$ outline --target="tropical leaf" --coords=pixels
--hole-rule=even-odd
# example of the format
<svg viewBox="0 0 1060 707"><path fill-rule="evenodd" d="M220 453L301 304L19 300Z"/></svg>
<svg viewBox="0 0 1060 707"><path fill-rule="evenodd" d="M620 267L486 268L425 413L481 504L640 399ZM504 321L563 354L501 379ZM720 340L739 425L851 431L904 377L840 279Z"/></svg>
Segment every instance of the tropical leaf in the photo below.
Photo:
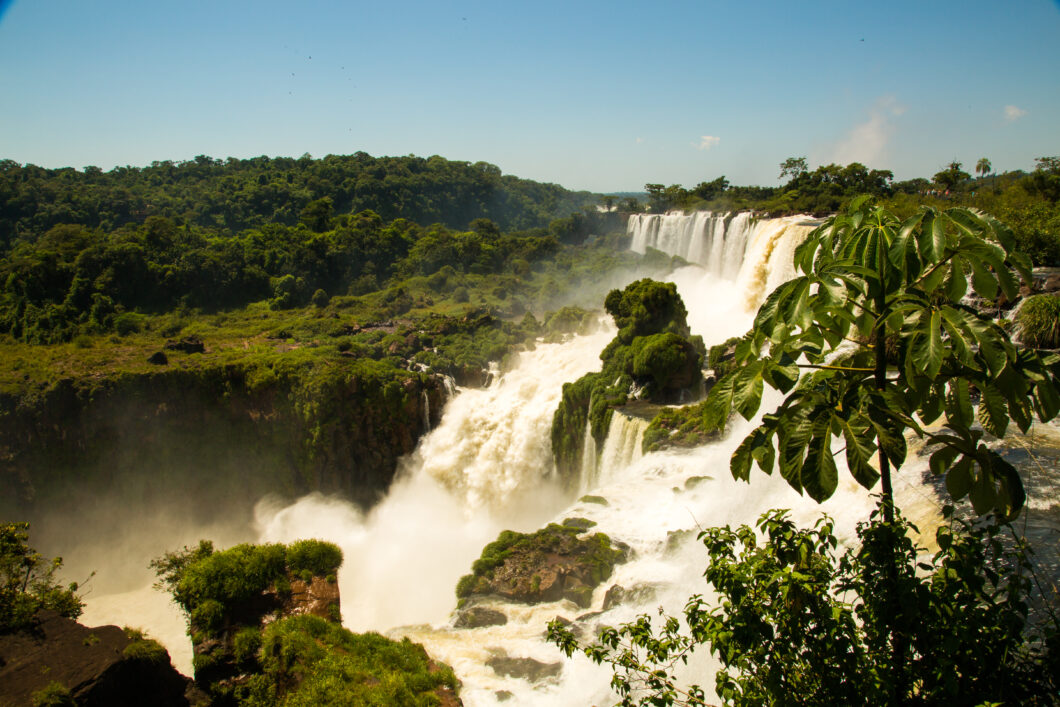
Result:
<svg viewBox="0 0 1060 707"><path fill-rule="evenodd" d="M1004 436L1009 420L1006 410L1005 400L1001 393L991 385L985 385L980 388L981 397L978 409L978 418L984 429L991 434L997 437Z"/></svg>

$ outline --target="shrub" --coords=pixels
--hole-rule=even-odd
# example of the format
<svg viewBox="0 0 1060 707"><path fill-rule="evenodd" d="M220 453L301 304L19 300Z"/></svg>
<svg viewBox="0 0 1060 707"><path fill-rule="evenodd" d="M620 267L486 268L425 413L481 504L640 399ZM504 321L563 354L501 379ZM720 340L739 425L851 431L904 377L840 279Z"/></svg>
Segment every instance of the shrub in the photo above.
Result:
<svg viewBox="0 0 1060 707"><path fill-rule="evenodd" d="M124 628L126 635L132 640L123 651L124 658L150 665L163 666L170 663L170 657L166 649L156 640L146 637L141 630Z"/></svg>
<svg viewBox="0 0 1060 707"><path fill-rule="evenodd" d="M1026 298L1019 308L1015 318L1016 326L1019 338L1026 345L1038 348L1060 348L1060 296L1053 294L1039 294Z"/></svg>
<svg viewBox="0 0 1060 707"><path fill-rule="evenodd" d="M77 594L78 584L72 583L64 588L56 582L54 575L62 565L61 557L47 560L27 545L29 523L2 523L0 527L0 633L17 630L30 624L36 612L42 609L53 610L65 617L75 619L82 613L83 603Z"/></svg>
<svg viewBox="0 0 1060 707"><path fill-rule="evenodd" d="M715 607L708 607L700 595L689 598L682 621L664 615L661 627L645 615L618 628L603 628L596 642L583 648L594 661L613 666L613 685L627 704L704 705L703 689L678 684L670 669L704 643L723 663L715 678L717 693L724 704L790 704L821 705L856 704L1052 704L1057 692L1058 619L1051 611L1033 617L1029 600L1053 600L1048 596L1032 597L1035 582L1029 552L1018 537L1002 543L1002 534L1012 530L996 520L975 526L952 519L952 508L943 509L950 522L937 530L938 553L927 563L909 538L916 529L900 517L893 523L883 521L880 509L857 528L860 545L837 555L838 542L830 519L824 517L811 529L798 529L782 510L762 515L757 528L710 528L699 535L710 554L705 576L721 598ZM554 621L549 628L549 637L570 655L580 647L569 630ZM896 574L897 597L883 589L883 576ZM895 614L898 605L907 608L903 618Z"/></svg>
<svg viewBox="0 0 1060 707"><path fill-rule="evenodd" d="M74 707L76 703L69 689L56 681L52 681L42 689L31 694L31 703L33 707Z"/></svg>
<svg viewBox="0 0 1060 707"><path fill-rule="evenodd" d="M334 544L314 539L309 539L294 542L287 547L286 558L289 569L296 574L308 570L312 575L325 576L334 574L343 563L343 555L341 549Z"/></svg>

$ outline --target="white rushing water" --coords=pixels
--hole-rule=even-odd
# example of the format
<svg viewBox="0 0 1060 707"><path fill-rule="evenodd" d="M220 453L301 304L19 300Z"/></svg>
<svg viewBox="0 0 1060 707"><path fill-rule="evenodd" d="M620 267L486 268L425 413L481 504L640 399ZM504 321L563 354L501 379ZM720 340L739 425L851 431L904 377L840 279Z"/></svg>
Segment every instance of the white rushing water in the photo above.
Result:
<svg viewBox="0 0 1060 707"><path fill-rule="evenodd" d="M822 512L832 514L843 537L852 539L854 523L867 518L873 499L841 470L841 488L829 502L820 506L792 491L780 478L756 474L750 484L734 482L728 470L729 457L752 423L737 421L724 440L692 451L640 454L640 441L646 421L615 413L606 441L600 448L587 436L580 492L605 499L607 504L565 496L554 477L549 428L564 384L600 367L599 354L615 332L606 328L563 344L542 344L520 355L514 366L483 390L460 390L447 404L441 420L404 464L387 497L367 513L341 500L311 494L290 506L266 499L257 506L255 534L258 540L287 542L311 536L336 542L346 559L339 575L344 625L355 631L378 630L424 643L431 654L453 666L463 683L462 696L467 707L494 705L581 705L613 703L609 671L581 658L569 660L543 639L546 622L561 615L590 632L601 624L616 624L661 606L677 614L691 594L704 593L705 550L694 541L695 530L713 525L751 523L767 508L790 507L798 520L809 524ZM690 327L710 346L745 332L765 294L791 274L791 251L810 228L802 218L756 220L746 213L730 217L703 213L632 216L629 227L634 251L654 247L695 263L672 274L689 312ZM632 547L632 558L596 591L589 611L565 601L536 606L492 603L508 617L507 625L458 630L452 627L456 581L502 529L528 531L571 516L593 520L597 529ZM902 508L926 530L931 528L936 498L922 485L915 461L897 479ZM487 665L488 658L499 655L561 664L558 674L537 682L500 675ZM687 677L709 689L714 668L705 655L691 662ZM637 598L601 613L605 590L617 583ZM185 655L187 639L148 625L176 654ZM101 609L92 618L108 620Z"/></svg>

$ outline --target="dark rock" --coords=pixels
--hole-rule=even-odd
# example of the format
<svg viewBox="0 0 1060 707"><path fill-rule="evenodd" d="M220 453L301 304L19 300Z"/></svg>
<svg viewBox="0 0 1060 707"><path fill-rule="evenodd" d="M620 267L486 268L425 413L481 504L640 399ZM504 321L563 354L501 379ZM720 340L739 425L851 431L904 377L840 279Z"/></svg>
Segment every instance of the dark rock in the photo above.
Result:
<svg viewBox="0 0 1060 707"><path fill-rule="evenodd" d="M201 339L196 336L188 336L177 341L169 340L164 346L165 349L179 351L186 353L205 353L205 346Z"/></svg>
<svg viewBox="0 0 1060 707"><path fill-rule="evenodd" d="M495 697L498 702L506 702L511 700L515 696L510 691L504 690L495 691Z"/></svg>
<svg viewBox="0 0 1060 707"><path fill-rule="evenodd" d="M695 537L698 531L690 529L678 530L667 532L666 551L667 554L671 554L677 551L682 544Z"/></svg>
<svg viewBox="0 0 1060 707"><path fill-rule="evenodd" d="M150 363L156 365L168 365L168 358L164 352L159 351L151 355L147 360Z"/></svg>
<svg viewBox="0 0 1060 707"><path fill-rule="evenodd" d="M510 657L506 655L496 655L486 660L487 665L499 675L526 680L531 683L535 683L558 677L562 671L562 662L547 663L526 657Z"/></svg>
<svg viewBox="0 0 1060 707"><path fill-rule="evenodd" d="M684 485L685 490L690 490L705 482L713 480L713 477L709 476L692 476L687 479Z"/></svg>
<svg viewBox="0 0 1060 707"><path fill-rule="evenodd" d="M479 628L483 627L507 624L508 620L506 615L500 611L481 606L474 606L469 608L458 611L454 623L454 628Z"/></svg>
<svg viewBox="0 0 1060 707"><path fill-rule="evenodd" d="M37 623L30 629L0 636L0 705L30 705L33 694L54 682L67 688L78 706L120 707L150 704L165 707L194 704L202 694L193 689L192 682L174 669L165 650L151 641L152 651L137 651L136 646L145 642L132 639L116 626L87 627L48 610L37 614Z"/></svg>
<svg viewBox="0 0 1060 707"><path fill-rule="evenodd" d="M587 530L597 525L595 521L579 517L575 517L562 520L562 525L580 530Z"/></svg>

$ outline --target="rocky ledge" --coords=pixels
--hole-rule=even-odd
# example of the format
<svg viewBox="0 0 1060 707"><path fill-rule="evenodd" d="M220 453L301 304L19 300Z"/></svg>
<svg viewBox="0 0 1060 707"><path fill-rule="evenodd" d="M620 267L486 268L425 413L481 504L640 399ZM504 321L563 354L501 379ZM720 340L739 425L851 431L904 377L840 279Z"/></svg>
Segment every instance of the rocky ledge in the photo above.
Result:
<svg viewBox="0 0 1060 707"><path fill-rule="evenodd" d="M150 704L162 707L173 707L199 704L206 697L172 666L168 652L158 643L133 630L123 630L116 626L87 627L51 611L39 611L30 627L0 636L0 705L61 704L116 707Z"/></svg>
<svg viewBox="0 0 1060 707"><path fill-rule="evenodd" d="M587 534L579 527L552 524L531 534L503 531L497 540L485 547L480 558L473 563L472 573L461 578L456 589L457 596L465 602L478 596L498 596L507 600L529 603L540 603L567 599L584 608L590 606L593 590L611 576L614 566L625 561L628 555L628 547L614 543L603 533Z"/></svg>

